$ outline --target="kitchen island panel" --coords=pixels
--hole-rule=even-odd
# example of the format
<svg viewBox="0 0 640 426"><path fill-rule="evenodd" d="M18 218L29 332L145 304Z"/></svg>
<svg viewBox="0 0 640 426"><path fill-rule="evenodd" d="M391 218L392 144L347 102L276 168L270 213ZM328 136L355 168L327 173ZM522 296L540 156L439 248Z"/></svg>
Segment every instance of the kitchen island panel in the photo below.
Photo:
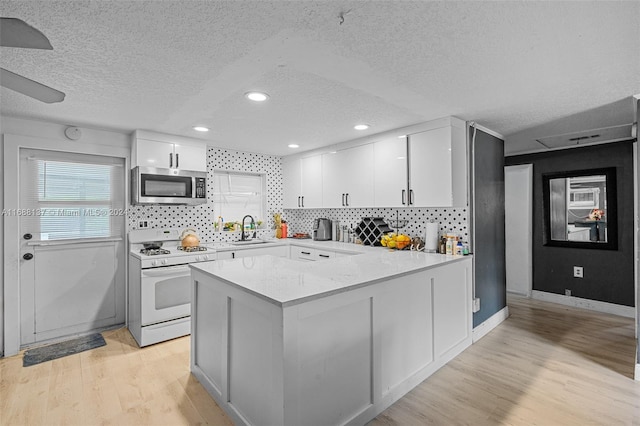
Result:
<svg viewBox="0 0 640 426"><path fill-rule="evenodd" d="M380 378L376 395L381 397L387 394L409 377L433 362L432 284L429 273L411 275L391 281L382 286L379 296L375 298L374 309L376 313L374 327L375 338L379 346L380 361L377 365L377 372L376 377Z"/></svg>
<svg viewBox="0 0 640 426"><path fill-rule="evenodd" d="M372 299L366 295L355 295L348 294L319 300L291 308L291 314L285 310L285 331L292 330L291 337L284 340L285 359L296 360L285 371L285 389L290 388L294 400L285 400L289 407L285 407L285 424L306 425L335 424L343 424L360 413L372 403Z"/></svg>

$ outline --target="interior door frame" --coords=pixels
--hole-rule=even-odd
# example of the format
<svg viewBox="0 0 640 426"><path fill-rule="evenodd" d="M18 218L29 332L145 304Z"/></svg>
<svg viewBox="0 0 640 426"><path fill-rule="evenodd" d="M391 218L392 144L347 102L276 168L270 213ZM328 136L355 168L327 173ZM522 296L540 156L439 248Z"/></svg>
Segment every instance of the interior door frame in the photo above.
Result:
<svg viewBox="0 0 640 426"><path fill-rule="evenodd" d="M125 162L125 170L130 170L130 149L111 145L92 144L89 140L81 144L75 142L18 135L4 134L4 207L8 212L19 208L20 175L19 177L20 150L26 148L123 158ZM20 338L21 334L20 325L20 235L19 221L20 217L16 215L3 215L4 227L4 320L4 356L8 357L18 353L20 349ZM125 205L129 206L129 174L125 172ZM129 275L126 269L125 277ZM125 216L125 224L128 222Z"/></svg>

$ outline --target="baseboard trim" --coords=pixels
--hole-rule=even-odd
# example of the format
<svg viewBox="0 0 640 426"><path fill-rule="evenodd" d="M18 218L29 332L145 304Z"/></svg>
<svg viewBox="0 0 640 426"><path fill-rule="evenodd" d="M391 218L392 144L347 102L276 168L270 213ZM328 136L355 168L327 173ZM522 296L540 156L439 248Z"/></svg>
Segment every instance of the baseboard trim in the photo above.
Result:
<svg viewBox="0 0 640 426"><path fill-rule="evenodd" d="M501 323L509 317L509 309L507 305L504 308L493 315L482 323L475 327L472 332L472 342L475 343L491 331Z"/></svg>
<svg viewBox="0 0 640 426"><path fill-rule="evenodd" d="M599 312L617 315L631 318L635 318L636 314L636 308L632 307L614 304L606 302L591 300L572 296L568 296L552 293L535 290L533 290L531 294L531 298L538 300L561 304L574 307L586 309Z"/></svg>
<svg viewBox="0 0 640 426"><path fill-rule="evenodd" d="M640 381L640 364L636 364L635 367L635 379L636 381Z"/></svg>

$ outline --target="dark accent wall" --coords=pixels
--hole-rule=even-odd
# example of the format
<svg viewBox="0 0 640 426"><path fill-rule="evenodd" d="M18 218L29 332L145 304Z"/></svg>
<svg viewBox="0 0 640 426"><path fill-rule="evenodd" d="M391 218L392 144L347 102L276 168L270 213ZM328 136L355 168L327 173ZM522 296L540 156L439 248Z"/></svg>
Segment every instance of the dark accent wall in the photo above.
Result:
<svg viewBox="0 0 640 426"><path fill-rule="evenodd" d="M571 290L571 296L629 306L635 306L634 281L634 227L633 220L634 204L633 141L628 141L586 147L507 157L505 161L505 165L533 164L533 289L546 292L564 295L566 289ZM545 246L543 242L544 227L542 175L548 173L601 168L616 167L617 197L618 238L618 250L609 250ZM573 278L573 266L583 266L584 278Z"/></svg>
<svg viewBox="0 0 640 426"><path fill-rule="evenodd" d="M478 129L476 133L473 159L474 163L473 174L472 214L475 296L480 299L480 310L473 314L473 326L476 327L506 307L505 231L504 159L504 141ZM470 139L474 129L470 128Z"/></svg>

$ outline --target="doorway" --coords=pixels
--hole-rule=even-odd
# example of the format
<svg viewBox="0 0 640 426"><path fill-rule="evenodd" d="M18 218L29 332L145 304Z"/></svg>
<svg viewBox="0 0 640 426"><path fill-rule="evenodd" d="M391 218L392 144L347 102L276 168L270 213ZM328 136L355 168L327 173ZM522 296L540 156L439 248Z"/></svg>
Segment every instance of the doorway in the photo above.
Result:
<svg viewBox="0 0 640 426"><path fill-rule="evenodd" d="M4 134L4 196L5 202L3 254L4 258L4 357L17 354L20 348L43 342L125 323L126 269L126 207L129 149L116 138L112 143L102 133L80 144L62 140ZM75 174L79 181L71 182Z"/></svg>

